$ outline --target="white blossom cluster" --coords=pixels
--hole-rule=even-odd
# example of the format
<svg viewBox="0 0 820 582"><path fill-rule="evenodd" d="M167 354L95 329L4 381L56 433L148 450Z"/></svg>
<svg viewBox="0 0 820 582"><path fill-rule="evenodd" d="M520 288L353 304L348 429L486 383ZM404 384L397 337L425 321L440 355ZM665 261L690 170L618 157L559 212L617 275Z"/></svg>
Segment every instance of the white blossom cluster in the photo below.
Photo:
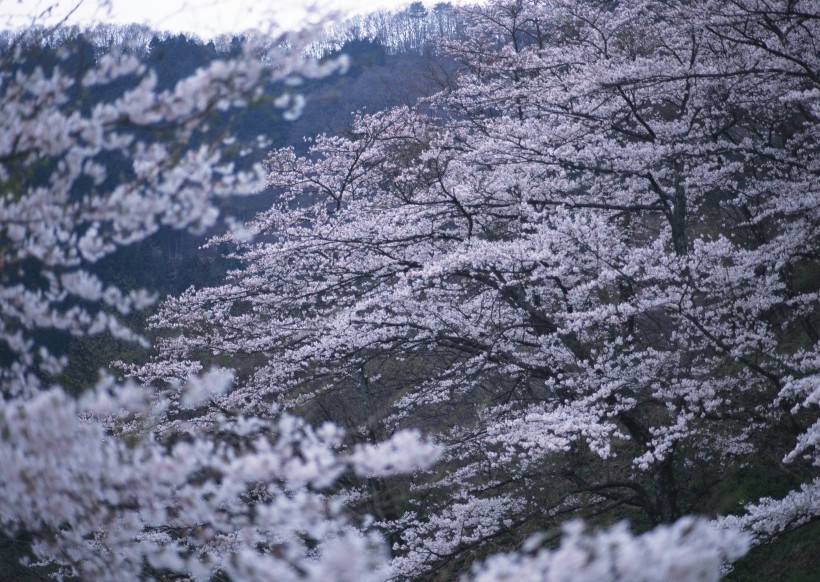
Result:
<svg viewBox="0 0 820 582"><path fill-rule="evenodd" d="M704 522L688 518L683 518L671 525L658 527L642 536L632 536L623 523L595 534L587 534L579 521L565 524L560 546L556 549L496 555L474 568L470 578L476 582L498 582L510 580L553 582L613 582L624 581L647 582L678 581L683 582L718 581L721 563L735 559L745 554L747 542L743 536L733 531L724 532ZM538 544L535 537L527 544Z"/></svg>
<svg viewBox="0 0 820 582"><path fill-rule="evenodd" d="M378 475L393 474L398 468L409 472L434 460L434 447L419 440L418 435L399 433L393 439L403 447L399 454L382 446L362 446L352 455L337 453L341 432L331 425L314 430L299 419L285 415L273 420L244 418L224 422L219 437L192 436L169 447L139 434L112 436L106 426L135 413L153 417L150 392L133 384L119 387L109 383L77 400L56 388L0 409L0 460L5 472L0 487L0 528L11 534L22 528L36 538L31 550L39 563L59 565L62 573L92 580L144 580L150 571L207 580L217 571L237 580L367 580L383 568L383 551L379 537L363 534L344 518L342 499L325 490L346 470ZM187 395L210 386L198 378L186 390ZM385 470L374 466L373 459L396 468Z"/></svg>

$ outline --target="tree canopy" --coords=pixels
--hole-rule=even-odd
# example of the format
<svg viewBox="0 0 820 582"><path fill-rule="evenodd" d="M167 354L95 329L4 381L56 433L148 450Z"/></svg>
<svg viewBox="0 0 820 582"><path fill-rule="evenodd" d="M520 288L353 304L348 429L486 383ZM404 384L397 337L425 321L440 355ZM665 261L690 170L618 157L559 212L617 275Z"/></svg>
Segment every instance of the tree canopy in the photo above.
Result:
<svg viewBox="0 0 820 582"><path fill-rule="evenodd" d="M56 67L0 76L0 261L3 265L0 340L12 363L0 369L5 405L0 414L0 466L12 468L0 487L0 528L32 536L35 557L88 579L226 576L235 580L427 579L465 576L479 580L714 580L749 548L817 519L820 506L820 355L820 207L818 139L820 14L812 0L500 0L465 8L409 6L406 17L417 24L456 9L465 34L441 38L436 49L459 63L458 73L439 93L413 104L358 115L348 133L318 135L305 153L275 148L260 170L239 171L222 157L232 136L205 139L209 110L239 108L260 95L263 77L319 76L335 65L305 61L285 43L263 61L252 49L218 61L165 89L139 60L127 55L104 55L82 79L68 78ZM145 365L116 364L127 380L105 379L78 399L47 383L65 364L40 338L41 329L136 338L116 317L152 303L145 292L124 293L89 273L86 266L165 225L199 229L215 220L215 198L257 190L263 183L279 194L273 207L208 244L230 243L240 264L221 285L192 289L162 302L150 320L156 355ZM746 466L782 475L783 486L727 507L707 503ZM116 96L84 111L69 94L79 83L91 89L117 81ZM101 155L127 169L112 175ZM293 94L279 104L300 108Z"/></svg>
<svg viewBox="0 0 820 582"><path fill-rule="evenodd" d="M161 88L154 71L128 51L82 52L83 66L77 66L77 49L90 47L83 37L63 39L49 61L36 58L48 32L32 28L5 44L0 62L0 392L4 401L0 410L0 526L6 539L29 541L24 563L61 579L116 580L229 577L236 580L337 579L364 580L376 574L383 558L378 539L355 528L330 486L347 470L389 475L434 461L439 451L410 430L380 444L339 451L341 431L330 424L315 428L274 409L263 417L230 418L217 432L181 435L168 440L151 428L166 416L151 388L105 376L76 399L55 382L69 362L50 346L52 335L90 336L102 334L139 342L146 341L120 319L150 306L156 299L145 289L126 291L92 273L93 265L118 249L141 242L162 227L199 232L215 223L220 198L255 193L265 184L261 167L244 165L230 147L237 137L208 131L212 115L234 112L261 98L270 82L327 76L343 64L338 58L320 63L303 55L308 35L281 38L266 45L244 44L230 57L214 59ZM181 383L181 407L192 410L231 385L232 373L217 369ZM296 104L290 99L274 103L286 112Z"/></svg>
<svg viewBox="0 0 820 582"><path fill-rule="evenodd" d="M359 117L349 136L320 135L306 157L284 148L270 154L268 184L282 191L282 201L247 225L257 242L236 242L244 267L232 273L226 285L188 292L164 304L153 325L173 333L159 343L162 361L195 366L204 357L235 356L243 365L243 379L218 405L248 412L273 401L345 424L365 441L407 426L431 431L447 447L439 467L402 494L407 504L373 502L394 548L393 575L413 577L451 569L496 546L523 541L531 531L559 525L570 516L629 517L643 528L702 511L698 499L770 444L806 483L780 504L756 504L744 524L764 536L816 517L817 345L818 337L817 14L809 3L779 2L498 2L464 9L465 39L445 42L443 48L462 65L455 86L419 104ZM777 512L792 504L787 518L763 517L764 507Z"/></svg>

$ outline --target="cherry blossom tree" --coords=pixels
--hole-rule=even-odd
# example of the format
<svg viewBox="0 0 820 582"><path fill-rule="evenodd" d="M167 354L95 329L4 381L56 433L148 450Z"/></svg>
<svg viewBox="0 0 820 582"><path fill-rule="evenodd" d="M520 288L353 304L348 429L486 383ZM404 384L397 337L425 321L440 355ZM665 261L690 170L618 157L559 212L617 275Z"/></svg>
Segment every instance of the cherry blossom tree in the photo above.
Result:
<svg viewBox="0 0 820 582"><path fill-rule="evenodd" d="M232 58L215 60L165 91L157 89L157 76L134 56L113 50L78 67L70 37L47 47L48 37L61 37L60 29L33 28L5 39L0 62L0 392L4 401L0 411L0 532L32 542L26 563L58 578L93 580L208 579L218 574L237 580L364 580L378 578L385 558L380 537L365 531L344 512L344 497L331 488L338 478L351 471L375 477L411 471L435 461L440 450L413 431L398 432L383 442L341 449L342 430L328 422L317 429L273 406L260 417L224 415L209 433L193 427L170 437L153 429L165 420L167 402L149 387L105 377L78 398L67 395L55 380L68 361L46 341L48 334L107 335L145 343L120 317L153 304L149 290L125 291L91 273L93 263L151 235L161 226L201 231L215 223L220 198L254 193L265 184L260 167L241 168L242 161L229 153L233 136L209 132L212 115L229 113L261 98L268 83L327 75L343 65L342 61L317 62L303 56L312 35L298 32L266 43L269 52L250 44ZM216 368L201 376L187 376L179 386L179 406L190 414L230 387L233 373ZM298 98L275 98L285 116L297 115ZM53 48L57 58L49 62L36 59Z"/></svg>
<svg viewBox="0 0 820 582"><path fill-rule="evenodd" d="M375 440L406 426L436 432L447 447L436 471L394 491L412 497L405 505L369 502L394 547L391 576L412 577L453 568L575 516L629 516L642 528L670 522L700 509L697 501L737 466L754 461L769 441L805 483L781 502L770 498L749 506L749 517L720 522L772 535L817 517L818 241L818 12L813 1L653 1L599 2L515 0L462 9L469 26L465 39L446 43L445 49L463 64L457 85L422 104L359 117L349 136L318 136L304 158L287 149L270 154L268 184L282 191L282 201L231 236L243 265L223 286L190 291L165 303L153 324L164 333L157 362L139 372L145 380L171 382L215 359L228 357L241 372L237 385L199 418L210 423L224 410L258 411L274 402L288 409L313 411L346 425L352 439ZM538 554L534 562L515 557L515 566L548 575L553 554ZM658 535L686 538L683 524ZM801 509L783 514L799 497Z"/></svg>

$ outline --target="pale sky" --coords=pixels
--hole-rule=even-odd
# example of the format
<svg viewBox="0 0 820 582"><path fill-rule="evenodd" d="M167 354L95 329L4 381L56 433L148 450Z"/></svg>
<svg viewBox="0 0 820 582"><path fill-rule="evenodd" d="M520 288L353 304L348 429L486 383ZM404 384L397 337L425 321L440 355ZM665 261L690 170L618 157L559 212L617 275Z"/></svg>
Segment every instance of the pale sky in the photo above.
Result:
<svg viewBox="0 0 820 582"><path fill-rule="evenodd" d="M294 28L329 15L337 17L354 13L363 13L380 8L397 8L409 4L411 0L72 0L0 0L0 28L25 26L31 23L34 16L47 14L50 22L65 18L79 4L69 21L86 23L99 21L124 23L139 22L161 30L194 32L205 37L227 32L239 32L252 28L271 30Z"/></svg>

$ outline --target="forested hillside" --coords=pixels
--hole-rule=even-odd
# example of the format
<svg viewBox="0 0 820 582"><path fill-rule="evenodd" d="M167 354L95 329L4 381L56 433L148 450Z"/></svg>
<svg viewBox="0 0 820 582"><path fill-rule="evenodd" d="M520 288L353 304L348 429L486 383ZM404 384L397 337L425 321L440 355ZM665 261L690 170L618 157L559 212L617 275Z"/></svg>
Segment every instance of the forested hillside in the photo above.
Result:
<svg viewBox="0 0 820 582"><path fill-rule="evenodd" d="M494 0L474 6L421 5L287 38L197 39L102 27L92 36L37 31L6 40L0 88L0 357L4 405L0 413L0 526L8 538L3 558L34 565L6 567L10 577L52 575L89 580L619 580L816 579L820 501L820 198L818 149L820 8L814 0ZM173 277L155 268L170 260Z"/></svg>

